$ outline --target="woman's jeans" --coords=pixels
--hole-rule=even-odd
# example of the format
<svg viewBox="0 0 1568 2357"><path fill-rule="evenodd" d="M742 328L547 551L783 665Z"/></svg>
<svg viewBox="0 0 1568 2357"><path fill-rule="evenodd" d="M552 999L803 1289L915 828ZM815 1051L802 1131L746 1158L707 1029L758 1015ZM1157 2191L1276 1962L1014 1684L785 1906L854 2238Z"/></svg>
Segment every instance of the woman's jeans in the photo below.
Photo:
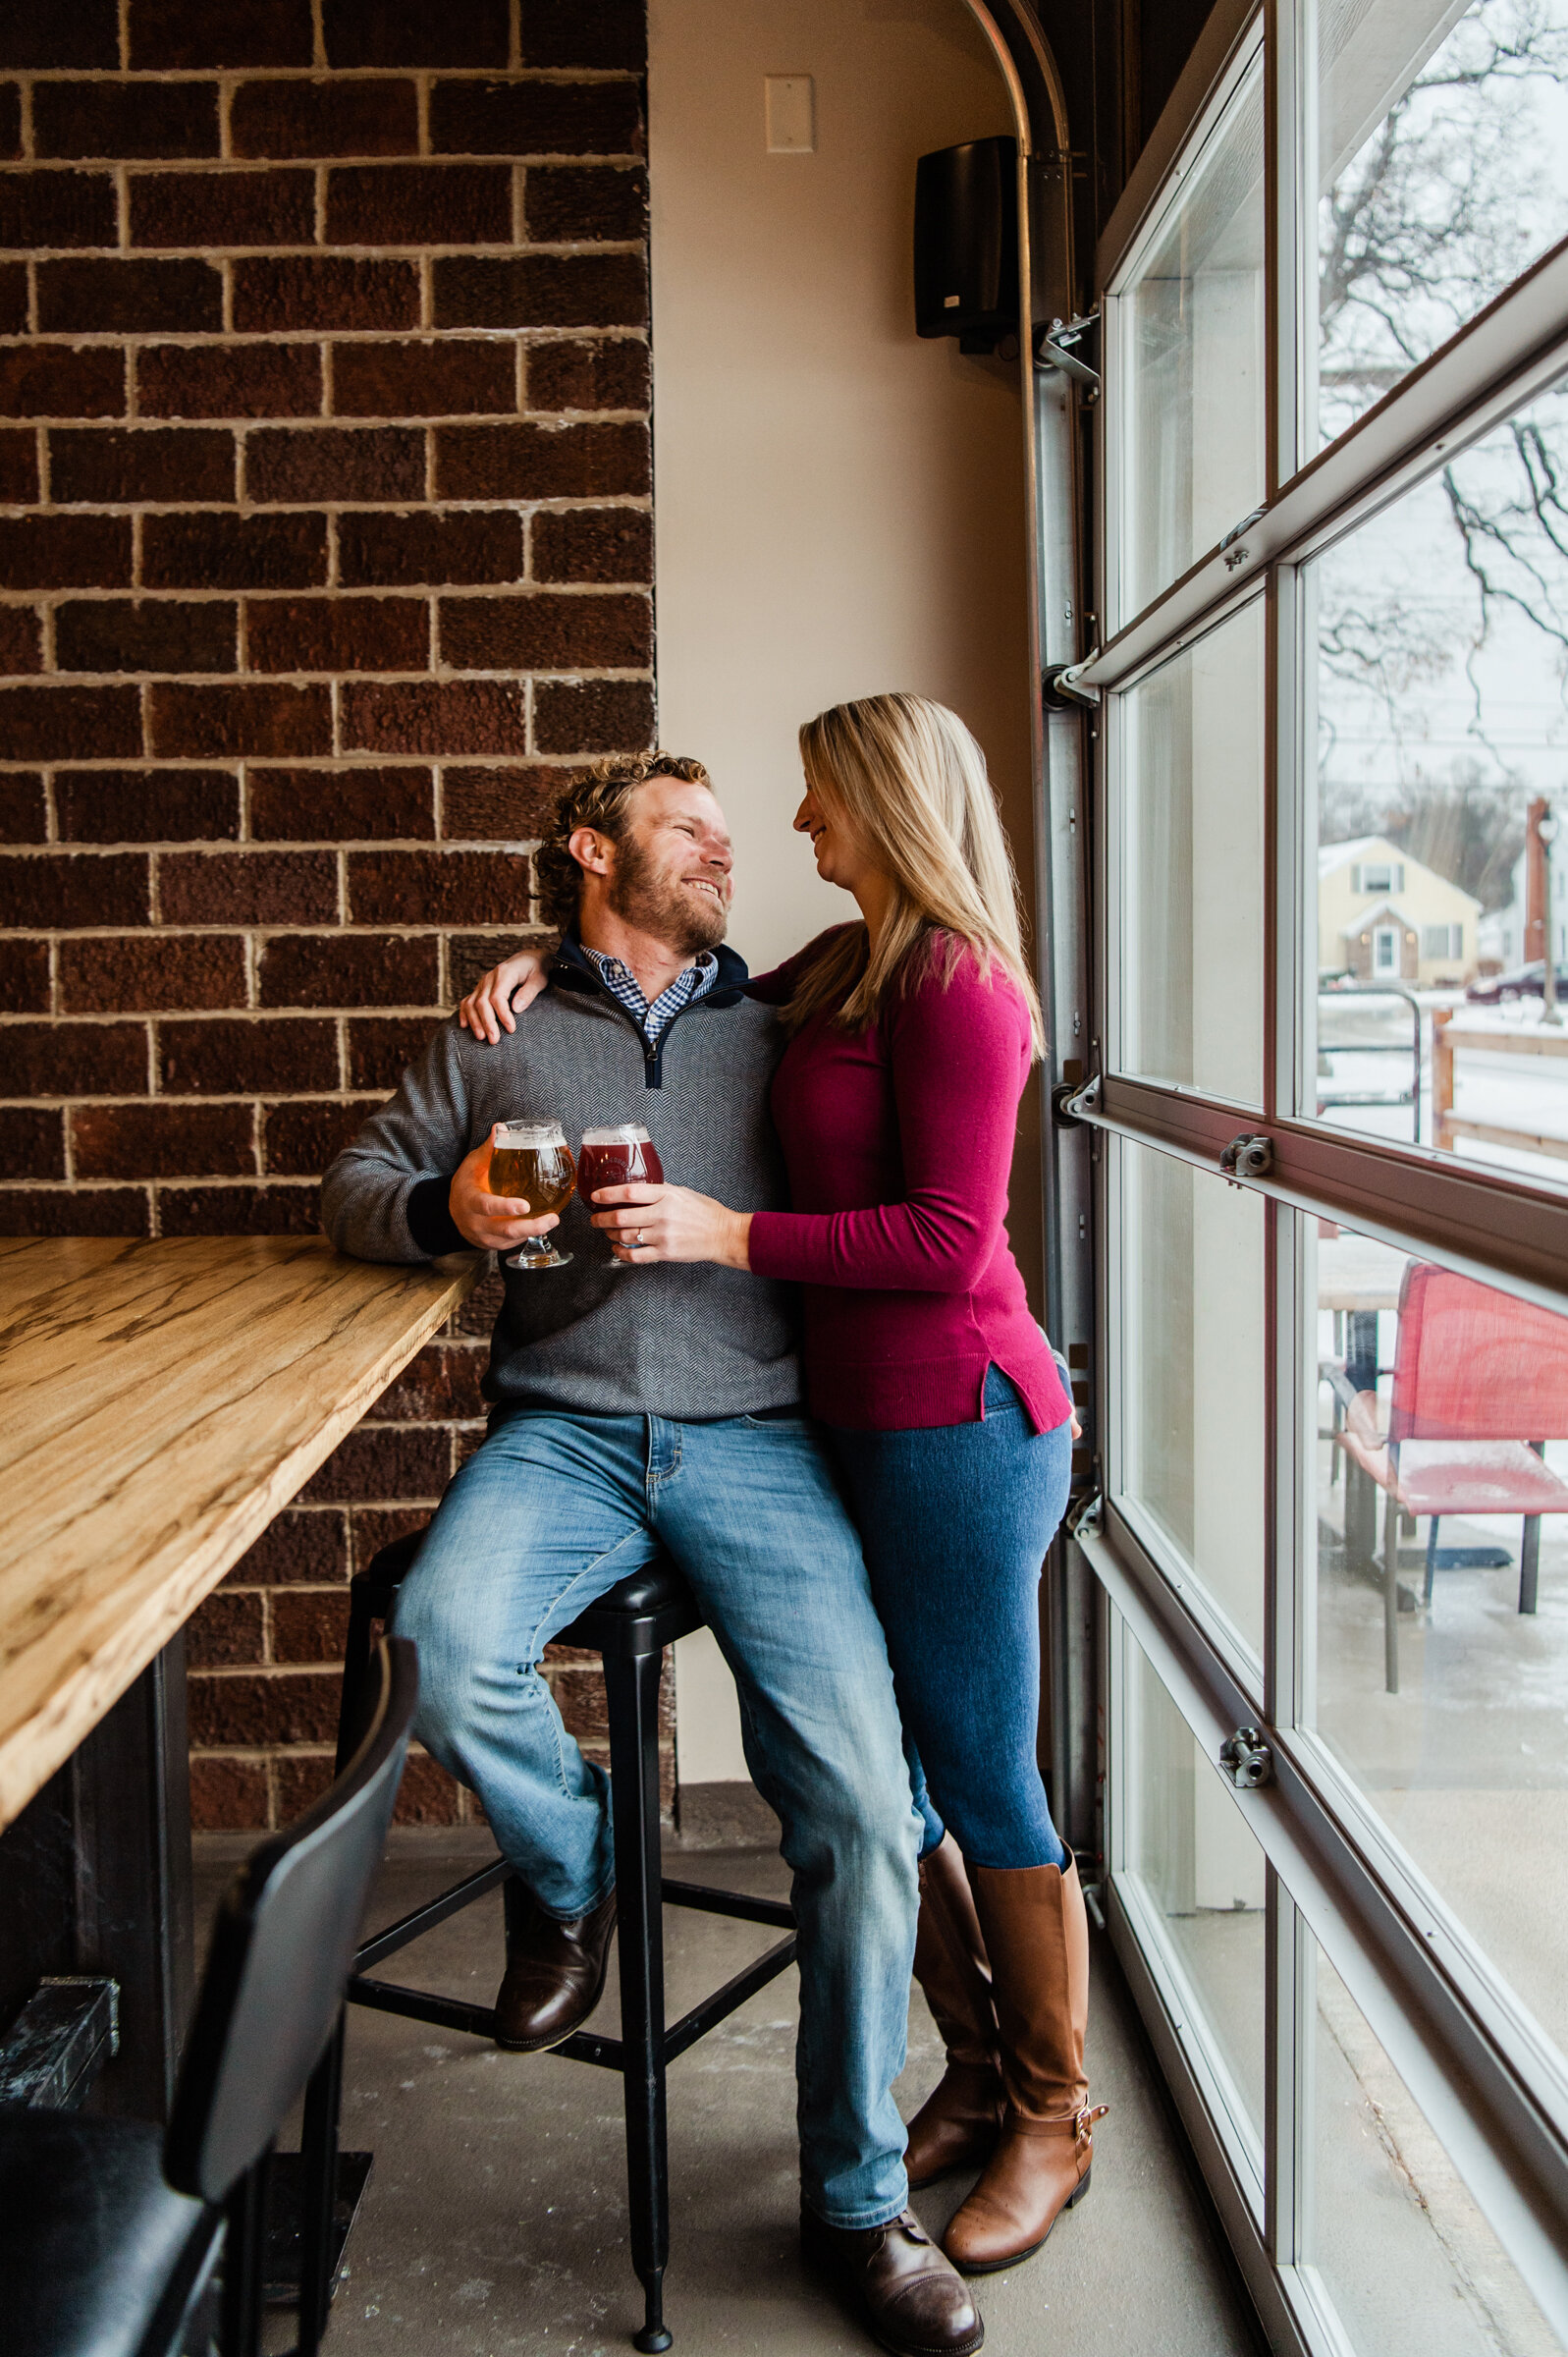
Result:
<svg viewBox="0 0 1568 2357"><path fill-rule="evenodd" d="M1052 1823L1036 1754L1040 1692L1039 1581L1045 1555L1066 1506L1070 1478L1071 1423L1036 1435L1011 1382L994 1367L987 1376L983 1421L884 1433L834 1428L830 1437L848 1492L888 1642L912 1768L923 1768L927 1791L915 1790L927 1826L923 1855L938 1846L946 1824L971 1863L1003 1869L1065 1864L1067 1854Z"/></svg>

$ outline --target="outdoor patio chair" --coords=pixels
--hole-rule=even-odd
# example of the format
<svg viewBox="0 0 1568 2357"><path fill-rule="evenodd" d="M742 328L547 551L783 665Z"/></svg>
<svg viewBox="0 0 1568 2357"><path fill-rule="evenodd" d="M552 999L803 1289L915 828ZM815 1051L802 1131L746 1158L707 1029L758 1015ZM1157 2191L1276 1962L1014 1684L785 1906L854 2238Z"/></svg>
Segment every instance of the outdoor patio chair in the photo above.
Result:
<svg viewBox="0 0 1568 2357"><path fill-rule="evenodd" d="M1568 1512L1568 1486L1542 1462L1546 1439L1568 1437L1568 1319L1429 1263L1412 1262L1404 1275L1387 1427L1382 1429L1377 1393L1355 1390L1342 1369L1325 1369L1346 1413L1334 1443L1384 1493L1383 1572L1386 1690L1397 1693L1398 1526L1400 1514L1430 1517L1424 1602L1432 1601L1438 1524L1446 1514L1521 1514L1524 1518L1518 1610L1533 1615L1537 1607L1541 1516Z"/></svg>

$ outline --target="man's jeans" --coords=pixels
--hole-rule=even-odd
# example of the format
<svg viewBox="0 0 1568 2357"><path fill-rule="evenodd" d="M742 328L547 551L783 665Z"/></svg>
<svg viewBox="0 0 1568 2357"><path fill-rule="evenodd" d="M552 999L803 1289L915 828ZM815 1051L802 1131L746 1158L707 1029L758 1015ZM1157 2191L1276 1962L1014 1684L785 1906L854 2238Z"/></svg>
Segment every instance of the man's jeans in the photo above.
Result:
<svg viewBox="0 0 1568 2357"><path fill-rule="evenodd" d="M415 1731L438 1760L478 1793L502 1850L547 1911L569 1920L595 1907L614 1882L606 1779L568 1736L537 1666L547 1642L611 1587L666 1548L680 1565L738 1683L746 1759L757 1787L781 1817L797 1924L802 2009L796 2068L804 2196L829 2224L869 2228L905 2207L904 2130L890 2089L903 2065L921 1826L913 1807L884 1634L873 1608L862 1552L825 1457L804 1419L735 1419L680 1424L650 1416L592 1417L526 1410L504 1415L450 1487L398 1600L396 1627L418 1647L421 1697Z"/></svg>

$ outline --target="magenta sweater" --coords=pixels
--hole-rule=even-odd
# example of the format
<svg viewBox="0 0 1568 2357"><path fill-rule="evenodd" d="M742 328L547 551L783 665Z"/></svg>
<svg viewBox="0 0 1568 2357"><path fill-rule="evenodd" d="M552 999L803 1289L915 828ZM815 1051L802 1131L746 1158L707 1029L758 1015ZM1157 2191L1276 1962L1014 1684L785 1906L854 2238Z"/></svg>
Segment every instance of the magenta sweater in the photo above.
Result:
<svg viewBox="0 0 1568 2357"><path fill-rule="evenodd" d="M1017 1108L1031 1065L1030 1022L1022 993L999 970L986 982L967 954L948 987L935 976L890 998L878 1022L863 1035L848 1035L818 1015L791 1040L774 1078L771 1107L787 1167L794 1209L752 1216L749 1264L759 1274L804 1285L806 1385L811 1410L830 1425L892 1431L979 1420L987 1369L994 1363L1016 1384L1037 1430L1054 1429L1071 1414L1052 1352L1030 1311L1004 1227ZM787 997L797 961L753 985L761 998Z"/></svg>

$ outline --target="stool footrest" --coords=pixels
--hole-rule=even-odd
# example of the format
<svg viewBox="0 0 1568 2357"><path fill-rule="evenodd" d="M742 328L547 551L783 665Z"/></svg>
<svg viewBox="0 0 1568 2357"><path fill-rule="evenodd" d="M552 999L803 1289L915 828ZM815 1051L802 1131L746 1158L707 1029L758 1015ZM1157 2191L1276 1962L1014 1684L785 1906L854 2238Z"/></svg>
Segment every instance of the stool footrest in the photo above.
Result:
<svg viewBox="0 0 1568 2357"><path fill-rule="evenodd" d="M787 1901L772 1900L663 1877L662 1893L664 1903L725 1917L753 1922L790 1931L796 1927L793 1909Z"/></svg>
<svg viewBox="0 0 1568 2357"><path fill-rule="evenodd" d="M501 1857L421 1907L384 1929L357 1950L352 1963L356 1976L419 1938L507 1880L512 1870Z"/></svg>

